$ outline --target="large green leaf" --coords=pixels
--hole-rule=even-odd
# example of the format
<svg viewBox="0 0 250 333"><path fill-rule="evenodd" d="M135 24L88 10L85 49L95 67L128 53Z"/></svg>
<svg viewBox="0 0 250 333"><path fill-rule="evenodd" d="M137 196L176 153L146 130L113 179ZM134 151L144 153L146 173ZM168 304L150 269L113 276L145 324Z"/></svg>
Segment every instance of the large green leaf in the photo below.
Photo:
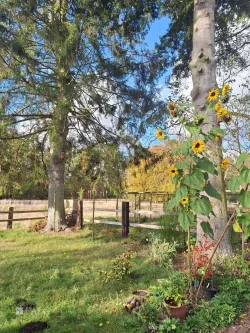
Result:
<svg viewBox="0 0 250 333"><path fill-rule="evenodd" d="M235 193L237 191L244 181L241 176L232 176L232 177L229 181L227 186L229 190L233 193Z"/></svg>
<svg viewBox="0 0 250 333"><path fill-rule="evenodd" d="M203 173L199 169L195 169L192 173L185 176L182 182L184 184L190 187L198 190L202 190L203 188L204 177Z"/></svg>
<svg viewBox="0 0 250 333"><path fill-rule="evenodd" d="M180 152L179 148L173 148L171 152L173 155L176 155L180 153Z"/></svg>
<svg viewBox="0 0 250 333"><path fill-rule="evenodd" d="M213 186L209 183L207 183L204 189L207 194L211 197L215 198L219 200L221 200L221 196Z"/></svg>
<svg viewBox="0 0 250 333"><path fill-rule="evenodd" d="M182 199L188 195L188 191L187 187L183 186L181 186L176 192L175 197L177 201L178 202L182 201L180 200Z"/></svg>
<svg viewBox="0 0 250 333"><path fill-rule="evenodd" d="M238 197L238 201L241 203L243 208L246 209L250 207L250 193L249 191L241 190L241 191Z"/></svg>
<svg viewBox="0 0 250 333"><path fill-rule="evenodd" d="M238 158L236 163L236 167L237 167L243 163L250 155L246 152L242 152Z"/></svg>
<svg viewBox="0 0 250 333"><path fill-rule="evenodd" d="M250 213L244 213L240 214L240 216L237 216L237 219L240 223L245 225L246 226L250 226Z"/></svg>
<svg viewBox="0 0 250 333"><path fill-rule="evenodd" d="M215 127L211 129L210 133L216 136L218 134L224 135L225 133L226 132L222 129L218 127Z"/></svg>
<svg viewBox="0 0 250 333"><path fill-rule="evenodd" d="M176 168L186 170L187 168L190 164L189 162L179 162L175 163L175 166Z"/></svg>
<svg viewBox="0 0 250 333"><path fill-rule="evenodd" d="M178 222L179 222L181 227L186 231L188 230L188 229L194 222L195 217L193 213L189 211L181 211L178 218Z"/></svg>
<svg viewBox="0 0 250 333"><path fill-rule="evenodd" d="M215 170L213 163L205 157L201 157L203 158L200 158L197 164L197 165L200 169L205 171L211 174L214 174Z"/></svg>
<svg viewBox="0 0 250 333"><path fill-rule="evenodd" d="M195 138L199 136L200 132L200 127L197 127L196 125L189 123L190 124L186 124L185 127L188 132Z"/></svg>
<svg viewBox="0 0 250 333"><path fill-rule="evenodd" d="M238 221L234 221L236 222L233 224L233 230L238 233L242 233L242 229L241 226L240 226Z"/></svg>
<svg viewBox="0 0 250 333"><path fill-rule="evenodd" d="M208 216L210 213L212 209L211 204L208 198L204 196L200 197L202 198L191 198L190 202L190 206L192 210L198 214Z"/></svg>
<svg viewBox="0 0 250 333"><path fill-rule="evenodd" d="M181 154L185 155L183 156L188 156L189 154L190 145L189 144L187 141L182 141L180 144L180 150Z"/></svg>
<svg viewBox="0 0 250 333"><path fill-rule="evenodd" d="M241 175L241 177L244 181L244 182L248 184L249 182L250 184L250 170L245 166L243 166L241 170L240 177Z"/></svg>
<svg viewBox="0 0 250 333"><path fill-rule="evenodd" d="M250 225L249 225L245 227L244 230L244 238L246 239L250 237Z"/></svg>
<svg viewBox="0 0 250 333"><path fill-rule="evenodd" d="M179 202L176 198L175 196L174 198L168 201L165 208L167 211L172 209L178 205L179 203Z"/></svg>
<svg viewBox="0 0 250 333"><path fill-rule="evenodd" d="M214 235L213 230L210 225L209 222L201 222L200 225L204 233L208 235L211 239L214 239Z"/></svg>

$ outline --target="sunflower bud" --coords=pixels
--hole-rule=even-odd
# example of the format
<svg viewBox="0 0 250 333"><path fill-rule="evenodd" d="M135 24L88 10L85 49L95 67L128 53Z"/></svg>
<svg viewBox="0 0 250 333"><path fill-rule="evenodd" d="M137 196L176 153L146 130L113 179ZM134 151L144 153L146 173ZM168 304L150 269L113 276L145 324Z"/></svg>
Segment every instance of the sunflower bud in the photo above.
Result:
<svg viewBox="0 0 250 333"><path fill-rule="evenodd" d="M194 120L195 124L196 125L200 125L204 122L204 118L205 119L203 115L200 115L196 116Z"/></svg>
<svg viewBox="0 0 250 333"><path fill-rule="evenodd" d="M177 112L175 111L170 111L171 116L173 117L177 117Z"/></svg>
<svg viewBox="0 0 250 333"><path fill-rule="evenodd" d="M227 123L231 121L231 115L227 113L227 115L226 113L223 117L223 121Z"/></svg>
<svg viewBox="0 0 250 333"><path fill-rule="evenodd" d="M230 97L231 96L227 95L222 98L223 103L227 103L229 101Z"/></svg>

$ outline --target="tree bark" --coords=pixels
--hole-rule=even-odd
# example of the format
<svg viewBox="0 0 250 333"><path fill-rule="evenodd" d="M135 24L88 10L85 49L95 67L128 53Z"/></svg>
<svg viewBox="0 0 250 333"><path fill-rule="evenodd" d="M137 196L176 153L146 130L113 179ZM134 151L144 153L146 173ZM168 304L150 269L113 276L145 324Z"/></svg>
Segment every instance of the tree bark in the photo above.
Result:
<svg viewBox="0 0 250 333"><path fill-rule="evenodd" d="M65 163L65 152L67 148L66 144L66 140L68 132L68 125L67 121L68 111L68 103L65 98L62 97L55 108L53 115L53 124L51 124L50 133L50 164L48 172L49 178L48 201L48 221L45 230L48 231L55 230L53 231L64 230L66 227L65 219L64 198L64 185Z"/></svg>
<svg viewBox="0 0 250 333"><path fill-rule="evenodd" d="M194 0L194 14L193 47L190 64L190 69L192 74L193 88L191 94L195 107L196 114L202 114L206 113L205 125L203 127L203 132L209 132L212 127L218 127L216 112L213 110L206 110L206 101L209 91L217 86L216 79L215 46L214 40L215 30L214 20L215 10L215 0ZM219 172L218 176L214 176L210 175L209 180L211 184L222 195L222 201L212 198L209 199L214 206L213 210L215 216L212 215L208 221L213 229L216 242L223 230L227 222L227 209L225 191L224 174L219 167ZM206 149L210 159L211 157L215 164L219 166L222 159L222 141L208 143ZM227 232L224 237L218 250L219 256L227 256L232 254L232 248L229 239L229 232ZM203 217L199 217L197 225L197 242L202 241L204 236L199 222L205 221Z"/></svg>

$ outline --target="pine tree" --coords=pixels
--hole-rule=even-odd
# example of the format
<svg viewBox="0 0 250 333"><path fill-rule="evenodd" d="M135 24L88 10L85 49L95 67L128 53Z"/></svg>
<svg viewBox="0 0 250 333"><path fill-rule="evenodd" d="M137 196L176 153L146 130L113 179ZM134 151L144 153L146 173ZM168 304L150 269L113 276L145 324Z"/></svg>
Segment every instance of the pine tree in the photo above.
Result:
<svg viewBox="0 0 250 333"><path fill-rule="evenodd" d="M110 142L117 139L117 133L121 135L123 126L126 122L126 129L138 134L138 123L146 117L148 111L153 109L157 111L154 101L155 92L154 79L157 70L152 67L152 56L150 52L145 52L142 58L136 46L142 39L151 20L159 16L159 3L146 0L134 0L132 6L129 0L108 1L104 0L26 0L7 0L0 3L0 35L1 45L0 58L1 65L10 70L10 75L1 78L0 88L1 96L8 96L9 104L1 118L18 122L18 138L48 132L50 147L48 211L47 230L57 230L65 227L64 206L64 177L69 135L79 135L79 143L85 146L94 142ZM113 123L108 129L103 121L108 117Z"/></svg>

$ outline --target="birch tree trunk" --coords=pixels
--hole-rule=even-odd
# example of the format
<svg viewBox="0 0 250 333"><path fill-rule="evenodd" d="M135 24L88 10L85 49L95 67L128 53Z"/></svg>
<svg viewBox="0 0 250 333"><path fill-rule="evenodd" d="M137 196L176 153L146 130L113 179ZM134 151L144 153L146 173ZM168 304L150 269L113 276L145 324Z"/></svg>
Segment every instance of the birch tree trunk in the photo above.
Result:
<svg viewBox="0 0 250 333"><path fill-rule="evenodd" d="M213 110L206 110L206 101L209 91L217 86L216 79L215 48L214 38L215 32L214 18L215 12L215 0L194 0L194 19L193 42L193 48L191 57L190 68L192 74L193 88L191 94L195 107L196 114L206 114L205 120L206 124L202 127L204 132L208 132L213 127L218 127L216 112ZM212 185L221 195L222 201L212 198L211 201L214 206L213 210L216 215L210 217L209 222L214 231L215 241L219 238L227 221L227 208L225 192L224 174L220 168L218 176L214 176L210 175L209 180ZM222 160L222 143L221 140L217 142L210 142L207 148L207 153L218 166ZM224 237L222 242L218 250L219 256L229 256L233 253L229 238L229 232L227 232ZM197 227L197 242L202 240L204 235L200 225L203 219L199 216Z"/></svg>

